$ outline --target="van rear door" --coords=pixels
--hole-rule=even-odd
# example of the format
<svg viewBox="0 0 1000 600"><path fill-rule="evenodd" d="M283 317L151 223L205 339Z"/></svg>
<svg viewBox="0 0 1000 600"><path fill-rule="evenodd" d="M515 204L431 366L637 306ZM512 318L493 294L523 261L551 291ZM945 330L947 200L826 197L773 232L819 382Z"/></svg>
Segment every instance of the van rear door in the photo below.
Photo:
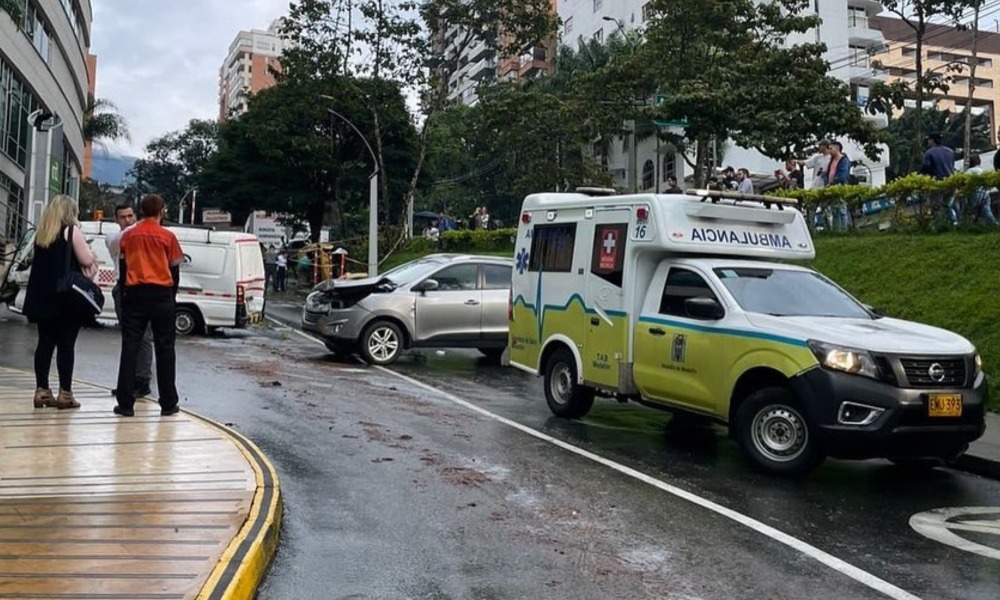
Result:
<svg viewBox="0 0 1000 600"><path fill-rule="evenodd" d="M252 322L258 320L263 316L265 297L265 275L263 257L258 240L254 238L238 238L236 242L238 253L238 264L239 268L237 280L237 285L243 287L247 314L248 319Z"/></svg>
<svg viewBox="0 0 1000 600"><path fill-rule="evenodd" d="M591 383L615 389L619 386L621 365L625 360L629 326L627 314L624 310L623 283L625 253L628 237L631 210L626 207L607 210L596 210L593 218L594 236L589 247L584 245L589 251L588 272L586 278L585 301L587 309L586 342L581 349L584 379ZM577 241L586 245L586 239Z"/></svg>

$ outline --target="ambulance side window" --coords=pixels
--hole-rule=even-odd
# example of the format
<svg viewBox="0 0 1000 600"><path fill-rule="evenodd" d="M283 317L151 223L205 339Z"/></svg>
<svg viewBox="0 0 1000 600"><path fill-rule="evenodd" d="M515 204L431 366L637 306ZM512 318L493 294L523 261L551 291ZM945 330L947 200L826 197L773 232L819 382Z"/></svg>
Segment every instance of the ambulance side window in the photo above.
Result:
<svg viewBox="0 0 1000 600"><path fill-rule="evenodd" d="M576 223L559 225L540 225L535 227L532 233L532 244L529 263L529 271L560 272L570 272L572 268L573 257L575 246Z"/></svg>
<svg viewBox="0 0 1000 600"><path fill-rule="evenodd" d="M685 308L685 302L688 298L705 297L718 300L708 284L702 276L691 270L675 267L670 269L663 291L659 312L662 314L690 318Z"/></svg>
<svg viewBox="0 0 1000 600"><path fill-rule="evenodd" d="M628 238L628 223L623 224L605 224L597 225L595 229L595 237L592 252L592 258L591 273L620 288L623 284L623 272L625 248Z"/></svg>

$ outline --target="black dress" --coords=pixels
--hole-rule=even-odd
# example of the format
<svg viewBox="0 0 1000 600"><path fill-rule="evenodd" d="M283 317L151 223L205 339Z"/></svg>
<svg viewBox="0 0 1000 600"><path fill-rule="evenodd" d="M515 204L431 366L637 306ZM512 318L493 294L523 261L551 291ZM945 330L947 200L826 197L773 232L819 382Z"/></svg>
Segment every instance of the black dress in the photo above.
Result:
<svg viewBox="0 0 1000 600"><path fill-rule="evenodd" d="M65 275L66 261L66 253L70 252L70 269L82 270L70 244L65 238L67 229L64 228L54 242L47 248L42 248L36 243L34 247L33 257L25 299L23 312L30 322L35 323L43 321L60 321L66 318L67 311L62 311L56 291L57 282Z"/></svg>

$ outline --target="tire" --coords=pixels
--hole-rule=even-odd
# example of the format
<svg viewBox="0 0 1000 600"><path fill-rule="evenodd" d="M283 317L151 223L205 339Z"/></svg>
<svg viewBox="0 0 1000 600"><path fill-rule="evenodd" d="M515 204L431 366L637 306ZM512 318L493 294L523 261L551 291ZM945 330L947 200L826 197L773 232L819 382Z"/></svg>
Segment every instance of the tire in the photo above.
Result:
<svg viewBox="0 0 1000 600"><path fill-rule="evenodd" d="M887 459L900 469L919 471L924 471L939 467L946 466L958 459L969 447L965 444L960 447L944 452L937 456L921 457L890 457Z"/></svg>
<svg viewBox="0 0 1000 600"><path fill-rule="evenodd" d="M362 356L368 363L379 366L384 366L394 363L400 356L404 348L404 337L399 327L390 321L378 321L368 326L364 331L360 340L360 348Z"/></svg>
<svg viewBox="0 0 1000 600"><path fill-rule="evenodd" d="M544 376L545 394L547 403L551 411L558 417L573 419L582 417L590 411L594 403L595 391L577 383L577 369L574 355L568 350L562 347L551 355L545 365Z"/></svg>
<svg viewBox="0 0 1000 600"><path fill-rule="evenodd" d="M484 355L487 360L492 363L499 363L505 351L505 348L478 348L479 352Z"/></svg>
<svg viewBox="0 0 1000 600"><path fill-rule="evenodd" d="M177 307L175 314L175 331L178 336L183 336L190 335L196 332L199 328L200 319L196 309L187 306Z"/></svg>
<svg viewBox="0 0 1000 600"><path fill-rule="evenodd" d="M747 458L759 468L779 475L800 475L812 470L824 460L825 455L816 438L814 429L806 417L797 398L790 390L780 387L768 387L755 392L745 399L738 409L734 425L736 429L734 436Z"/></svg>

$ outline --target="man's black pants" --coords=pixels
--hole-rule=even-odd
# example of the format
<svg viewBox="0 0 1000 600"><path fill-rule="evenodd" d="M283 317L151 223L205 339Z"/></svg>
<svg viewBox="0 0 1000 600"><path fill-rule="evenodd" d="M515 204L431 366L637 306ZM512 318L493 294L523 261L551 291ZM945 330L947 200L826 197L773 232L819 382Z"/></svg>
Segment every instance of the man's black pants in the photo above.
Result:
<svg viewBox="0 0 1000 600"><path fill-rule="evenodd" d="M135 401L135 378L137 357L147 325L152 328L158 390L161 409L170 409L178 404L178 394L176 389L175 320L176 303L173 289L161 286L142 285L124 288L123 300L122 347L118 377L117 390L118 406L127 411L132 411Z"/></svg>

